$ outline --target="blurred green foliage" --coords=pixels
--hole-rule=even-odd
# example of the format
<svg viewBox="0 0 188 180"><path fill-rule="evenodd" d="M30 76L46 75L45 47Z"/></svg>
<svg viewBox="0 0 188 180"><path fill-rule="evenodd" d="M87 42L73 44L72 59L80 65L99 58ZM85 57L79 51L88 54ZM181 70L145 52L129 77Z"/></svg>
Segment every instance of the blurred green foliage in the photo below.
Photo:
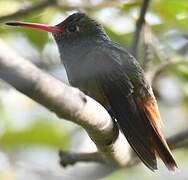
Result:
<svg viewBox="0 0 188 180"><path fill-rule="evenodd" d="M1 147L10 149L12 150L20 146L25 146L40 145L49 146L61 149L62 147L63 149L67 148L70 142L69 141L70 138L68 132L67 133L65 129L63 131L65 132L61 132L57 124L57 120L56 122L51 121L53 122L42 120L38 120L30 126L22 130L16 131L14 129L8 128L4 134L0 137L0 141Z"/></svg>

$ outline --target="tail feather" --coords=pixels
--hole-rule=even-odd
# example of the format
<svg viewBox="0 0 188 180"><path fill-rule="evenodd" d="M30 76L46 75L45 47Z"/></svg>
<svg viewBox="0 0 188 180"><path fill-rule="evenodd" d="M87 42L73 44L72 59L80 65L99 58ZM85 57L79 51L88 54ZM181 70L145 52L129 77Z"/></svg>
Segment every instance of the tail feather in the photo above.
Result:
<svg viewBox="0 0 188 180"><path fill-rule="evenodd" d="M156 159L158 154L165 164L169 170L174 171L177 167L176 163L169 149L167 144L160 131L160 128L155 125L158 123L151 123L153 120L151 115L144 109L144 105L141 106L139 101L130 94L127 98L122 92L118 91L116 86L110 88L110 91L104 88L105 92L107 96L113 113L116 119L127 139L129 143L139 157L147 167L153 171L157 169L157 161Z"/></svg>
<svg viewBox="0 0 188 180"><path fill-rule="evenodd" d="M158 155L162 160L166 166L170 171L175 171L178 167L171 152L167 143L160 129L162 123L161 122L160 116L157 105L155 100L145 101L143 101L137 100L140 111L144 115L146 120L150 123L151 128L153 147L154 145L155 150Z"/></svg>
<svg viewBox="0 0 188 180"><path fill-rule="evenodd" d="M162 141L161 140L157 135L158 134L154 134L153 137L153 141L155 142L154 145L157 153L162 160L166 166L170 171L175 171L178 167L174 159L172 154L169 149L167 145Z"/></svg>

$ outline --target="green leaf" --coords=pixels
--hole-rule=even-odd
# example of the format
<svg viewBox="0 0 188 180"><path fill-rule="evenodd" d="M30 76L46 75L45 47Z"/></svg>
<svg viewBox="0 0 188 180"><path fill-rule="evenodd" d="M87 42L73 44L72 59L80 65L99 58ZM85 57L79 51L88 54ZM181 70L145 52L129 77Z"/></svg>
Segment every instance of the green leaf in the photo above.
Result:
<svg viewBox="0 0 188 180"><path fill-rule="evenodd" d="M43 49L44 45L47 43L48 39L48 33L41 31L29 29L25 30L26 29L22 30L21 30L30 42L35 46L40 49Z"/></svg>
<svg viewBox="0 0 188 180"><path fill-rule="evenodd" d="M135 1L137 0L133 1L131 1L124 3L122 7L121 6L121 10L126 12L132 9L132 8L141 7L139 6L143 3L139 0Z"/></svg>
<svg viewBox="0 0 188 180"><path fill-rule="evenodd" d="M159 12L161 16L165 17L163 18L168 18L174 20L171 18L176 18L177 14L184 12L186 13L188 10L188 5L187 0L179 0L181 1L173 0L155 0L155 2L154 0L152 4L151 2L151 9L157 11L155 12Z"/></svg>
<svg viewBox="0 0 188 180"><path fill-rule="evenodd" d="M181 61L180 63L175 65L171 67L170 68L171 73L172 73L178 77L182 79L180 80L182 80L187 83L188 79L188 62L186 61Z"/></svg>
<svg viewBox="0 0 188 180"><path fill-rule="evenodd" d="M11 148L11 149L21 145L43 145L50 146L58 148L63 148L68 147L69 143L69 139L68 132L66 134L66 130L62 128L61 132L60 130L59 123L58 124L56 120L56 123L47 121L37 121L27 128L21 131L17 131L10 129L7 130L4 135L0 137L0 141L1 147Z"/></svg>
<svg viewBox="0 0 188 180"><path fill-rule="evenodd" d="M182 28L188 27L188 22L187 24L188 16L188 1L186 0L179 0L181 1L173 0L154 0L156 1L152 1L150 8L155 13L159 15L159 16L165 24L176 27L180 28L184 29Z"/></svg>
<svg viewBox="0 0 188 180"><path fill-rule="evenodd" d="M29 41L29 42L40 50L42 50L47 42L48 42L48 33L43 31L37 30L26 28L19 28L19 31L22 32ZM32 15L25 17L27 18L22 18L21 22L22 21L36 23L40 23L44 24L44 23L48 24L48 23L51 19L55 13L54 8L47 8L46 10L41 13L36 13L36 15Z"/></svg>
<svg viewBox="0 0 188 180"><path fill-rule="evenodd" d="M16 12L19 8L20 7L20 3L18 3L18 1L5 0L1 0L0 3L0 16L5 16L12 13Z"/></svg>

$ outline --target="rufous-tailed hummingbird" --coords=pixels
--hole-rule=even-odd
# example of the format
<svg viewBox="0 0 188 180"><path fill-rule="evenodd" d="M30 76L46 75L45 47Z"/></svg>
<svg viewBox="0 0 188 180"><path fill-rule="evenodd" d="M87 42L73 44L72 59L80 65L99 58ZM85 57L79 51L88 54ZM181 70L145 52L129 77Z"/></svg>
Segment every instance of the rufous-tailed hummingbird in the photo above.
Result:
<svg viewBox="0 0 188 180"><path fill-rule="evenodd" d="M173 157L165 139L160 129L161 127L161 120L156 101L151 87L148 83L145 77L142 69L134 57L116 43L112 42L103 29L101 25L83 13L74 13L62 22L54 26L31 23L19 22L8 22L7 25L27 27L51 32L58 46L61 58L63 62L71 85L77 87L90 96L102 104L106 108L125 136L133 149L146 166L153 171L157 169L157 156L159 156L170 171L171 169L173 171L178 167Z"/></svg>

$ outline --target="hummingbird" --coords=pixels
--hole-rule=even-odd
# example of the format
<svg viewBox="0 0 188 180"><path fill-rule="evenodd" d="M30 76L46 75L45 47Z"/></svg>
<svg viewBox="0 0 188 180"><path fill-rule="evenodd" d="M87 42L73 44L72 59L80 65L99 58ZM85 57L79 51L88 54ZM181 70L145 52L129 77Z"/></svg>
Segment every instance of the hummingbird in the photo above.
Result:
<svg viewBox="0 0 188 180"><path fill-rule="evenodd" d="M171 171L175 171L178 167L164 136L161 130L161 119L156 100L151 87L145 77L144 72L136 59L126 50L116 43L111 40L105 32L102 26L84 13L77 12L68 17L60 23L54 26L33 23L21 22L7 22L6 25L26 27L51 32L57 44L61 59L65 67L69 81L71 85L78 88L104 106L111 116L114 121L125 136L131 147L145 165L153 171L157 170L157 157L160 157L166 166Z"/></svg>

